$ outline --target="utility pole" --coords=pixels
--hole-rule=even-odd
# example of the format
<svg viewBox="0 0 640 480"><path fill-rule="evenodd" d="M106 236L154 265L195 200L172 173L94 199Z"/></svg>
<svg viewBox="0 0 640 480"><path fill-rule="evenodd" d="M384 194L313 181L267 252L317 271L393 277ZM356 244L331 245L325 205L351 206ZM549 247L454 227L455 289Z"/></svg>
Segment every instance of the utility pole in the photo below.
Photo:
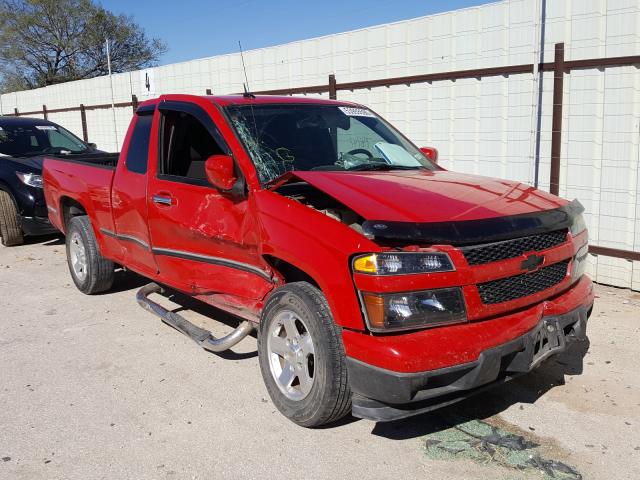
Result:
<svg viewBox="0 0 640 480"><path fill-rule="evenodd" d="M114 96L114 92L113 79L111 69L110 52L109 43L109 39L105 39L106 47L106 51L108 67L108 72L110 81L111 95L111 101L113 121L114 133L115 140L116 146L116 150L119 150L119 145L117 131L117 126L115 109Z"/></svg>

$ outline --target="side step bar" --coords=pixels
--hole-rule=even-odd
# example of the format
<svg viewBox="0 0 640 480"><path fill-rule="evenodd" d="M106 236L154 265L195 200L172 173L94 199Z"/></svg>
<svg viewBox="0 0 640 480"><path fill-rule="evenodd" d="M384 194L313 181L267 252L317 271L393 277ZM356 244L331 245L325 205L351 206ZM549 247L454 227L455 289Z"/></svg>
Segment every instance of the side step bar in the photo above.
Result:
<svg viewBox="0 0 640 480"><path fill-rule="evenodd" d="M160 305L148 298L148 296L154 293L162 293L164 289L155 283L150 283L139 290L136 295L136 299L140 306L151 313L161 318L163 322L181 332L193 340L200 346L208 351L217 352L221 352L229 349L238 343L253 331L255 327L253 323L247 320L243 321L236 329L227 335L219 339L215 338L210 332L195 325L180 315L167 310Z"/></svg>

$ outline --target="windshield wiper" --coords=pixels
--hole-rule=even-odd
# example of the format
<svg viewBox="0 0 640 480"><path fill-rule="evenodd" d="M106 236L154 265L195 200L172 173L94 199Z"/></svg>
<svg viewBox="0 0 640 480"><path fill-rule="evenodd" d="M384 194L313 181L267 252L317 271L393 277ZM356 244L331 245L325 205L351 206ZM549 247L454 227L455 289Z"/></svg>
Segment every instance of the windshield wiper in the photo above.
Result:
<svg viewBox="0 0 640 480"><path fill-rule="evenodd" d="M419 166L394 165L383 163L372 163L370 164L364 164L355 166L344 171L378 171L401 170L412 170L421 169L425 167Z"/></svg>

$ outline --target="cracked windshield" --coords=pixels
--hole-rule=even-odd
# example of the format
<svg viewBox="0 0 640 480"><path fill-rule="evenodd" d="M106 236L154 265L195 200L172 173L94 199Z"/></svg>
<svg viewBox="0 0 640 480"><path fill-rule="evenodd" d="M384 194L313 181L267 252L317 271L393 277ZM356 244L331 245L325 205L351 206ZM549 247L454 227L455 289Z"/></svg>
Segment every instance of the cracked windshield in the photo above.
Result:
<svg viewBox="0 0 640 480"><path fill-rule="evenodd" d="M435 169L434 165L423 155L421 151L400 135L388 124L368 109L333 105L299 105L263 105L231 106L226 108L239 137L253 160L261 182L265 184L289 171L296 170L355 171L376 170Z"/></svg>

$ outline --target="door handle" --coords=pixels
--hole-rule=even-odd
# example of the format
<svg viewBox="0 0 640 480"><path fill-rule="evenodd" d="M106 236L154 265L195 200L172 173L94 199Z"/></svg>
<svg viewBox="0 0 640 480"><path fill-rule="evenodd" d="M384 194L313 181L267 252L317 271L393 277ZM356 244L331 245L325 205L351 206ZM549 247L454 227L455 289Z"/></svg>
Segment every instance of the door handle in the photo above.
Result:
<svg viewBox="0 0 640 480"><path fill-rule="evenodd" d="M174 205L173 204L173 198L169 196L166 196L155 194L152 197L153 202L159 205L168 206Z"/></svg>

